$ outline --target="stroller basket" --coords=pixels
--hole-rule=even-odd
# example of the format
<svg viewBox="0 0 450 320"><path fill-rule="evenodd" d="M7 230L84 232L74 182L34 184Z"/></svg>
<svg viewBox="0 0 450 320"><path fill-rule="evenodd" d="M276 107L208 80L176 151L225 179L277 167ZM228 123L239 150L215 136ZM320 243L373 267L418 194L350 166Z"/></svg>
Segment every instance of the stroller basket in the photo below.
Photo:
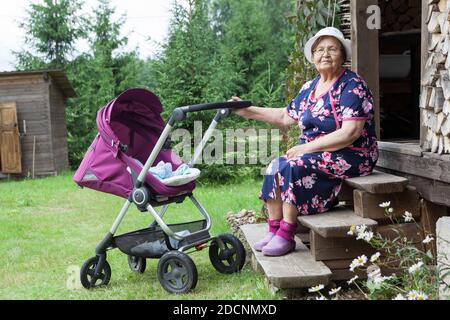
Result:
<svg viewBox="0 0 450 320"><path fill-rule="evenodd" d="M171 250L167 244L168 240L170 247L175 250L191 242L188 235L199 231L205 229L207 222L205 220L178 224L168 225L174 232L187 238L181 241L176 240L167 236L159 226L156 226L140 230L114 237L116 246L124 253L131 256L146 258L160 258L165 253ZM205 237L209 237L208 231L205 231ZM193 241L198 240L198 236L194 237Z"/></svg>

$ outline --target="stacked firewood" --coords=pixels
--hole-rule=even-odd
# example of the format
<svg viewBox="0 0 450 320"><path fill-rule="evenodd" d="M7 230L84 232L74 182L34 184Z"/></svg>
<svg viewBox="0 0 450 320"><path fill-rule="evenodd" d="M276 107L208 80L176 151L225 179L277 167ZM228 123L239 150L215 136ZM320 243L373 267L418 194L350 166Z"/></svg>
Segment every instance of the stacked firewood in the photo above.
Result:
<svg viewBox="0 0 450 320"><path fill-rule="evenodd" d="M382 18L382 28L383 32L388 32L401 31L421 28L421 0L383 0L379 2Z"/></svg>
<svg viewBox="0 0 450 320"><path fill-rule="evenodd" d="M350 0L339 0L338 5L339 3L340 10L341 30L346 38L350 39L351 37L351 15L350 4Z"/></svg>
<svg viewBox="0 0 450 320"><path fill-rule="evenodd" d="M427 0L429 7L429 13L427 19L427 25L429 33L428 58L422 78L422 91L420 105L422 116L421 125L424 129L426 134L426 139L422 143L422 148L427 151L441 154L446 153L450 153L450 0Z"/></svg>

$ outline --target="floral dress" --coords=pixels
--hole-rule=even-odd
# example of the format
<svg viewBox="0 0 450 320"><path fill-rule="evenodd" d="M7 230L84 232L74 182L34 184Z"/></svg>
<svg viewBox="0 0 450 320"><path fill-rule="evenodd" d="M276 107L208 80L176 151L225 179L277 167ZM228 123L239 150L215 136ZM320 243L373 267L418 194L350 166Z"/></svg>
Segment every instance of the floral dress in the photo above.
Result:
<svg viewBox="0 0 450 320"><path fill-rule="evenodd" d="M310 215L326 212L338 203L337 197L340 191L344 180L353 177L366 176L372 173L378 159L378 148L375 128L373 104L373 96L366 83L355 73L348 69L344 68L329 91L318 97L314 97L314 93L321 76L319 76L304 85L297 96L288 106L286 110L290 116L298 122L302 132L299 143L304 144L331 133L342 127L343 121L360 120L365 120L365 125L361 136L350 146L338 151L303 154L295 159L288 160L286 156L278 158L271 162L267 169L259 199L266 201L277 198L276 185L278 179L281 195L281 200L296 206L300 215Z"/></svg>

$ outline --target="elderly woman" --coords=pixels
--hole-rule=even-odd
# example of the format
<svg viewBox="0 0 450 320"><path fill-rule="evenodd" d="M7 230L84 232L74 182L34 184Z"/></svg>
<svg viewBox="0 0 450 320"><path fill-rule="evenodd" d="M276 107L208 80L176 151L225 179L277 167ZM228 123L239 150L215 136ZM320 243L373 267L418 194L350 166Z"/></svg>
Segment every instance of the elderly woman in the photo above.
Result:
<svg viewBox="0 0 450 320"><path fill-rule="evenodd" d="M351 57L351 44L338 29L329 27L321 30L305 44L304 53L309 62L314 64L319 74L316 78L304 84L296 98L285 108L268 108L252 107L234 111L239 115L246 118L258 120L285 128L298 124L302 132L298 145L288 151L286 155L275 160L270 164L265 175L260 198L267 203L269 214L269 231L265 238L255 245L255 249L268 256L279 256L287 254L295 249L294 237L297 225L297 215L311 215L326 212L338 203L337 197L345 178L370 175L378 159L378 150L375 130L372 94L364 80L357 74L343 67L344 62ZM237 96L231 100L240 100Z"/></svg>

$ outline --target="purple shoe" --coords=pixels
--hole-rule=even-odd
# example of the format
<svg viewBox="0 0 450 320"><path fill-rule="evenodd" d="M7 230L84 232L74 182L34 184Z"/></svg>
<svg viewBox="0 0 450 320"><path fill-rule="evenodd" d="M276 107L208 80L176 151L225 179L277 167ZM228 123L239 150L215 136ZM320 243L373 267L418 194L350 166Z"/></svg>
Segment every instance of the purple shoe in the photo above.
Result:
<svg viewBox="0 0 450 320"><path fill-rule="evenodd" d="M255 243L253 247L256 251L261 252L266 245L270 242L275 235L274 233L270 232L265 236L265 238L260 241L256 243Z"/></svg>
<svg viewBox="0 0 450 320"><path fill-rule="evenodd" d="M282 237L275 235L269 243L262 249L262 253L266 256L276 257L285 255L295 250L296 244L294 240L287 240Z"/></svg>

